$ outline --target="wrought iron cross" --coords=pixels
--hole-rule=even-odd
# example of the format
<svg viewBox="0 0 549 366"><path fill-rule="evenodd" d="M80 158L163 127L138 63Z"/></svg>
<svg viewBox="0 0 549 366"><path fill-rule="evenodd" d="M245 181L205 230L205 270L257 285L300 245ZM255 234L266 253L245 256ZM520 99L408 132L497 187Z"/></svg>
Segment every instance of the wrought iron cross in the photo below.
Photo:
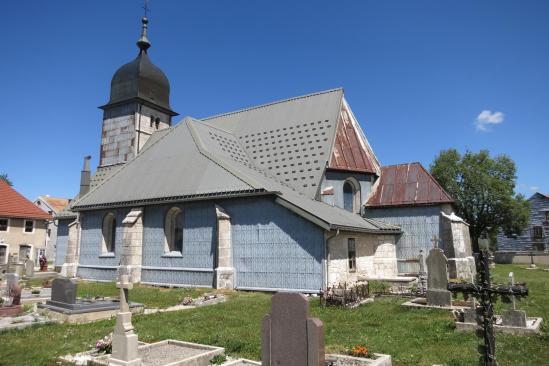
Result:
<svg viewBox="0 0 549 366"><path fill-rule="evenodd" d="M144 6L142 7L144 10L144 17L147 17L149 12L150 12L149 5L148 7L149 3L149 0L144 0Z"/></svg>
<svg viewBox="0 0 549 366"><path fill-rule="evenodd" d="M486 366L497 366L495 354L495 342L494 323L493 304L497 299L498 295L505 302L510 302L510 299L520 298L528 296L528 289L525 284L516 284L492 286L490 280L488 252L482 251L474 256L477 268L477 279L476 283L448 283L448 290L454 293L463 293L466 300L470 295L480 300L479 312L480 317L478 321L481 327L481 331L476 334L484 339L484 345L479 347L479 351L481 355L479 364Z"/></svg>

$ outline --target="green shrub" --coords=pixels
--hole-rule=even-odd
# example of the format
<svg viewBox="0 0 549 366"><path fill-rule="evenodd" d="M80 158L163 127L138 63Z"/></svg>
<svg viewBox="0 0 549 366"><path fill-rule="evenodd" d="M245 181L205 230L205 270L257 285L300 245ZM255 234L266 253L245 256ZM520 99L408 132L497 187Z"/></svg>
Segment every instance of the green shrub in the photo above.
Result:
<svg viewBox="0 0 549 366"><path fill-rule="evenodd" d="M380 294L387 293L391 287L391 286L388 282L384 281L372 280L373 281L369 281L369 290L370 294Z"/></svg>
<svg viewBox="0 0 549 366"><path fill-rule="evenodd" d="M211 364L216 365L220 365L224 363L227 359L227 357L223 354L217 354L219 355L215 355L210 362Z"/></svg>

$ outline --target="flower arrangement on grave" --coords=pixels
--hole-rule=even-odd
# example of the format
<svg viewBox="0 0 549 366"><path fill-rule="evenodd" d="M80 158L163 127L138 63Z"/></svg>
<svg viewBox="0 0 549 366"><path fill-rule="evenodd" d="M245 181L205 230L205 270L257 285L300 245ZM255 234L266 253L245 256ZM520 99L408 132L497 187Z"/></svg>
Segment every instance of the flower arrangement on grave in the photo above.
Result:
<svg viewBox="0 0 549 366"><path fill-rule="evenodd" d="M96 345L96 350L99 352L103 352L109 355L112 351L112 333L110 333L110 334L101 339L97 340Z"/></svg>
<svg viewBox="0 0 549 366"><path fill-rule="evenodd" d="M349 353L352 356L356 357L360 357L365 358L370 356L368 348L365 345L361 344L357 344L350 348Z"/></svg>

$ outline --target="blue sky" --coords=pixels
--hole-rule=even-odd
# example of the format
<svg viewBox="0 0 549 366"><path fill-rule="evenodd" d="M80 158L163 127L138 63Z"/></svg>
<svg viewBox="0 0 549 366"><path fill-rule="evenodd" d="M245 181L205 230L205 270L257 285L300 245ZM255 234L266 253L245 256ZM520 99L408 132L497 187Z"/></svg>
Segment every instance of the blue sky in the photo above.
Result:
<svg viewBox="0 0 549 366"><path fill-rule="evenodd" d="M151 0L149 40L153 43L148 55L171 79L171 107L183 116L203 117L281 99L341 86L345 88L345 95L383 165L420 160L426 167L440 150L454 147L461 151L487 149L493 154L509 154L518 166L517 190L529 196L535 189L549 194L549 1L443 1L242 1L199 1ZM92 166L97 166L102 117L98 107L108 101L110 79L117 68L136 57L142 0L44 1L19 0L3 3L0 105L0 172L6 172L18 190L30 199L42 194L71 197L78 191L82 156L93 155Z"/></svg>

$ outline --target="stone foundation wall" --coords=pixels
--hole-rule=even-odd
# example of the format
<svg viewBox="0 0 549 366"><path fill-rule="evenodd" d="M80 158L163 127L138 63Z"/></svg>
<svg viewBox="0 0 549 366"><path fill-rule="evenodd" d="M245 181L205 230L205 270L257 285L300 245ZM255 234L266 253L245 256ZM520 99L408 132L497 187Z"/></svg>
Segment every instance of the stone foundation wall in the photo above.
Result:
<svg viewBox="0 0 549 366"><path fill-rule="evenodd" d="M362 233L340 232L340 234L328 240L328 280L329 286L341 282L356 282L360 277L377 278L393 278L398 276L395 239L394 235L382 235ZM349 268L348 247L348 238L355 238L356 256L356 270L352 272Z"/></svg>

